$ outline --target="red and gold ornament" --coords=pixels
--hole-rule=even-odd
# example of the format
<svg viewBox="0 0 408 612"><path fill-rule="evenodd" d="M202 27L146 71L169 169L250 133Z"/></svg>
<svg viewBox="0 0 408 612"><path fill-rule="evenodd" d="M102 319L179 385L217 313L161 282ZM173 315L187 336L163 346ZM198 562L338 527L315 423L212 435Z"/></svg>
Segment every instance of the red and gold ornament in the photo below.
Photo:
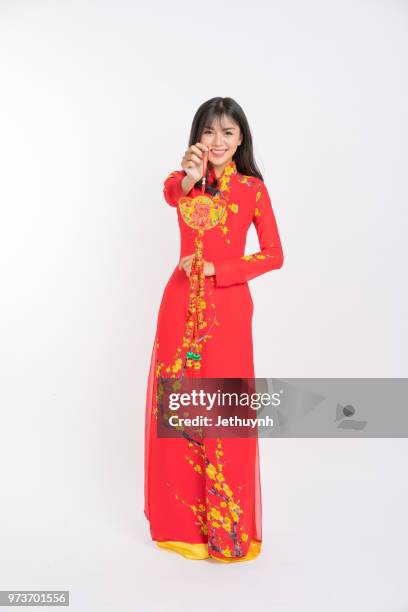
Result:
<svg viewBox="0 0 408 612"><path fill-rule="evenodd" d="M203 251L203 240L204 232L210 230L220 222L226 210L227 202L217 195L213 197L205 193L206 173L208 154L204 153L203 158L203 176L201 190L201 195L194 198L186 197L179 198L179 209L183 219L196 232L195 241L195 250L190 273L190 290L186 330L186 364L188 368L200 369L201 352L200 334L207 325L204 315L205 303L205 281Z"/></svg>

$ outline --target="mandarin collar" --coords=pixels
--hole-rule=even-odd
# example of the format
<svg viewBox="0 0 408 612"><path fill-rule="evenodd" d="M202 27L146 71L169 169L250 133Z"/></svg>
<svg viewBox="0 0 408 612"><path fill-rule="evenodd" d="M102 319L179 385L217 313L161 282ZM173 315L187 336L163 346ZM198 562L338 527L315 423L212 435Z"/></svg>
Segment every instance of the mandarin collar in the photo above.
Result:
<svg viewBox="0 0 408 612"><path fill-rule="evenodd" d="M228 176L232 174L236 174L237 173L237 169L235 160L233 160L225 166L223 171L221 175L217 179L215 172L213 165L209 167L209 177L212 179L216 179L219 181L225 176Z"/></svg>

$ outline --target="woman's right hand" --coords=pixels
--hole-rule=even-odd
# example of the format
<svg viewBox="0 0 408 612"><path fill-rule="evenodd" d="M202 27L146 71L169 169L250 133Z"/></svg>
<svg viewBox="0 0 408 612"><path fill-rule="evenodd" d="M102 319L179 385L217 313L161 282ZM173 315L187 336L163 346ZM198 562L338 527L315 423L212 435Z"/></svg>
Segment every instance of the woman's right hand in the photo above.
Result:
<svg viewBox="0 0 408 612"><path fill-rule="evenodd" d="M209 148L198 141L195 145L191 145L187 150L184 155L181 163L182 169L186 172L187 176L194 180L194 183L198 182L203 176L203 156L207 154L207 161Z"/></svg>

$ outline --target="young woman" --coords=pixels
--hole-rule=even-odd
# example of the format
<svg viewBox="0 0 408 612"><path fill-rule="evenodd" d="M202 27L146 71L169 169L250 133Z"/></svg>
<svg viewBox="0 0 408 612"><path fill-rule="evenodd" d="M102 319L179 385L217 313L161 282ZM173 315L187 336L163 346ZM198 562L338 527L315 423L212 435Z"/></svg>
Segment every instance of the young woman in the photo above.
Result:
<svg viewBox="0 0 408 612"><path fill-rule="evenodd" d="M176 209L181 239L180 258L165 288L158 315L156 336L153 345L147 390L145 433L145 515L149 522L151 536L158 546L176 551L190 559L212 558L222 562L243 561L256 558L261 551L262 519L258 437L235 437L195 439L191 437L168 438L157 436L157 401L160 380L168 379L176 383L184 377L195 376L206 378L254 378L252 331L253 304L248 281L269 271L281 268L283 263L282 247L268 191L254 159L251 133L244 111L234 99L216 97L202 104L193 119L188 148L181 161L182 169L171 172L164 182L164 197L167 203ZM256 229L261 250L245 256L246 234L252 222ZM197 208L198 196L203 195L203 182L212 202L210 206Z"/></svg>

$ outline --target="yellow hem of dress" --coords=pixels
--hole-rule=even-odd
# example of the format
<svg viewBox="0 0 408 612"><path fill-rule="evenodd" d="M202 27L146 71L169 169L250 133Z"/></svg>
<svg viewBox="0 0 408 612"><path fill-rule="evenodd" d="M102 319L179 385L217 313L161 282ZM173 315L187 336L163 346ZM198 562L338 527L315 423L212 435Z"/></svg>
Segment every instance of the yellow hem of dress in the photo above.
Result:
<svg viewBox="0 0 408 612"><path fill-rule="evenodd" d="M192 544L180 541L155 541L156 545L163 548L172 550L180 554L189 559L198 560L208 559L208 558L225 563L246 561L254 559L260 554L262 543L256 540L252 540L249 547L248 552L244 557L225 558L216 557L208 553L208 545L205 543Z"/></svg>

